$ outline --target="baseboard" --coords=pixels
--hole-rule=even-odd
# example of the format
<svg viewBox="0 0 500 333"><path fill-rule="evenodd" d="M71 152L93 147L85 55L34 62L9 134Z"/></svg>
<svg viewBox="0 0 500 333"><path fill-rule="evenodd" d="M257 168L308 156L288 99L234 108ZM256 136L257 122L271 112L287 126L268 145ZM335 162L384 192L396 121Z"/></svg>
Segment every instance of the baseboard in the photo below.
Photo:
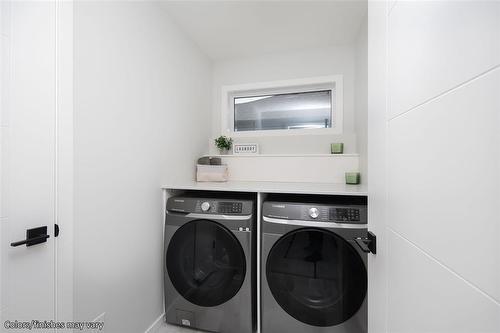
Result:
<svg viewBox="0 0 500 333"><path fill-rule="evenodd" d="M150 326L150 327L146 329L145 333L157 333L164 321L165 313L162 313Z"/></svg>
<svg viewBox="0 0 500 333"><path fill-rule="evenodd" d="M93 318L92 322L105 322L105 318L106 312L103 312L94 319Z"/></svg>

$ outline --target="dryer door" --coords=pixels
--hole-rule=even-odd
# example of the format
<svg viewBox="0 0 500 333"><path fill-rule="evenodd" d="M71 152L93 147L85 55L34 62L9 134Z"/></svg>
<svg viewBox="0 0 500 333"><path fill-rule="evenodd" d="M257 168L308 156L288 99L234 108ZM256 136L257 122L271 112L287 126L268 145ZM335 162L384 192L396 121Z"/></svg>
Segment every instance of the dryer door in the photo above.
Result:
<svg viewBox="0 0 500 333"><path fill-rule="evenodd" d="M301 322L311 325L324 327L337 325L347 320L357 312L363 303L367 290L367 273L363 260L353 246L341 237L332 232L323 229L311 228L305 228L292 231L278 239L270 251L267 259L266 270L267 281L272 294L279 305L290 315Z"/></svg>
<svg viewBox="0 0 500 333"><path fill-rule="evenodd" d="M219 305L229 300L238 292L244 281L246 270L246 262L244 252L238 240L230 230L218 223L207 220L196 220L185 224L178 229L172 237L168 246L166 258L167 272L172 283L179 294L192 303L201 306L210 307Z"/></svg>

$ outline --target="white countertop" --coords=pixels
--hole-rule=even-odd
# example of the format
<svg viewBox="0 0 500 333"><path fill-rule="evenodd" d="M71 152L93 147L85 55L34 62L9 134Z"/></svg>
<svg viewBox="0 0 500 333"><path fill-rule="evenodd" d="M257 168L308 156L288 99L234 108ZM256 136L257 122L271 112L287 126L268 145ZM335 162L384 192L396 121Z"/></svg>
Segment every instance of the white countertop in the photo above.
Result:
<svg viewBox="0 0 500 333"><path fill-rule="evenodd" d="M221 191L246 192L277 193L310 194L339 195L365 196L369 193L364 185L352 185L332 183L311 183L289 182L261 182L239 181L217 182L202 182L190 181L192 182L166 184L161 188L175 190L198 190Z"/></svg>

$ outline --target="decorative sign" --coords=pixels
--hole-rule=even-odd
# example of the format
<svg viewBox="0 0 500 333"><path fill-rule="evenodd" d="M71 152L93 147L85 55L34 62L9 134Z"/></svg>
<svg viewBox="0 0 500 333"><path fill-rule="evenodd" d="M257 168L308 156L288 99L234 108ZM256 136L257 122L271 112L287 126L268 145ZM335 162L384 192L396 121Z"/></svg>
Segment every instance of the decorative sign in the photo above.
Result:
<svg viewBox="0 0 500 333"><path fill-rule="evenodd" d="M245 143L237 144L239 143L234 143L233 146L233 154L242 154L240 155L247 154L258 154L259 152L259 144Z"/></svg>

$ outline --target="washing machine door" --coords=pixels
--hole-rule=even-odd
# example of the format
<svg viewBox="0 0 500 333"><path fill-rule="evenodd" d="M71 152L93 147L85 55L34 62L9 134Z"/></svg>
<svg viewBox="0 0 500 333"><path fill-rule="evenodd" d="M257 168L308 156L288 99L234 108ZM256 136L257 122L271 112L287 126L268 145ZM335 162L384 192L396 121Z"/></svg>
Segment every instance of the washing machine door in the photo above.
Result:
<svg viewBox="0 0 500 333"><path fill-rule="evenodd" d="M176 231L169 242L166 255L166 264L168 275L173 285L179 294L192 303L200 306L211 307L219 305L227 301L237 294L244 281L246 270L246 262L244 252L238 240L230 230L217 222L206 220L195 220L185 224Z"/></svg>
<svg viewBox="0 0 500 333"><path fill-rule="evenodd" d="M268 285L273 296L282 309L299 321L306 324L323 327L338 325L346 321L358 311L364 301L367 290L367 273L363 260L353 246L341 237L334 233L323 229L313 228L305 228L293 231L279 238L270 251L267 259L266 274Z"/></svg>

